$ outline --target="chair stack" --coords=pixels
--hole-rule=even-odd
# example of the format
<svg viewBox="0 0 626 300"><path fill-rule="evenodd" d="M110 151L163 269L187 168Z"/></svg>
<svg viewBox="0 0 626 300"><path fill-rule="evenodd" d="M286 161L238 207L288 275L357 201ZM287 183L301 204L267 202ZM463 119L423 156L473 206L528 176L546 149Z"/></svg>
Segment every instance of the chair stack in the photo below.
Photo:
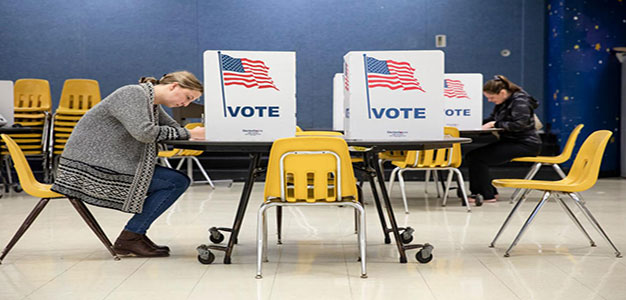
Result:
<svg viewBox="0 0 626 300"><path fill-rule="evenodd" d="M15 82L14 89L14 114L15 126L28 127L32 129L30 133L11 134L10 137L14 140L26 156L43 156L44 179L48 180L48 164L46 152L50 122L51 104L51 99L50 86L48 80L38 79L20 79ZM1 155L7 159L9 158L6 146L2 145ZM9 164L7 162L7 173L11 182L11 173L8 169ZM16 192L19 187L16 186Z"/></svg>
<svg viewBox="0 0 626 300"><path fill-rule="evenodd" d="M98 82L96 80L84 79L69 79L64 82L63 89L61 95L59 106L55 112L53 118L52 143L50 143L50 153L51 157L58 157L62 152L68 139L76 124L87 111L101 101L101 96Z"/></svg>

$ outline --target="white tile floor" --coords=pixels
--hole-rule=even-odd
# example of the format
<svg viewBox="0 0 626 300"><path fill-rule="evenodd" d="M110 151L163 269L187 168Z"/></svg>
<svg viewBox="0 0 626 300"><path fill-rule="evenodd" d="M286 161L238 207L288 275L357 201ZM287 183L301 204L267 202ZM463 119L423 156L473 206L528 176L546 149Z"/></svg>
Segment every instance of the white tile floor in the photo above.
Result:
<svg viewBox="0 0 626 300"><path fill-rule="evenodd" d="M547 204L509 258L502 256L540 195L536 193L522 208L494 249L487 247L511 207L507 201L477 207L468 214L455 198L446 208L440 206L432 185L428 199L423 194L423 183L409 182L408 189L411 214L404 215L397 185L392 198L399 225L415 227L415 242L429 242L435 246L433 262L421 265L414 260L415 251L410 251L408 264L399 264L395 246L384 244L374 205L367 205L368 235L368 279L359 278L356 238L353 232L353 212L347 208L322 207L314 208L285 208L283 246L275 245L275 224L270 222L269 263L264 264L264 279L255 280L255 213L261 200L263 183L256 185L231 266L222 264L223 253L217 251L214 265L202 265L196 261L196 246L207 241L207 229L212 226L231 226L242 184L235 184L232 188L220 187L213 191L205 186L194 186L154 224L149 233L154 240L172 247L172 256L167 258L125 258L115 262L65 199L52 201L0 266L0 299L211 299L372 299L392 299L402 297L408 299L626 299L626 259L615 258L611 249L576 209L577 214L599 246L592 248L554 200ZM626 179L601 179L593 189L583 193L590 208L619 249L626 251ZM0 248L4 246L38 200L21 193L6 195L0 199ZM127 214L89 206L111 239L115 238L128 218ZM503 199L510 195L511 190L501 190ZM365 195L371 204L369 190L365 188Z"/></svg>

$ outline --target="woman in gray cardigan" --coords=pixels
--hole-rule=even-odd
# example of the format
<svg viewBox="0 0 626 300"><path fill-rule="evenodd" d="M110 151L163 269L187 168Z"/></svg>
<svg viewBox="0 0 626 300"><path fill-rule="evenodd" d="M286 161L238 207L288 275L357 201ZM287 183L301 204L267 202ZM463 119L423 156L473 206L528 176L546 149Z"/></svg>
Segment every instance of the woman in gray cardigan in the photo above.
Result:
<svg viewBox="0 0 626 300"><path fill-rule="evenodd" d="M189 130L181 127L160 106L175 107L186 106L200 97L203 91L202 85L194 75L186 71L179 71L164 75L159 81L152 77L141 78L139 85L130 85L119 88L87 112L76 125L60 158L56 180L51 189L57 192L93 205L115 209L134 214L114 244L114 250L121 255L133 254L139 256L169 256L169 247L155 244L146 236L146 232L155 219L171 206L187 188L191 182L187 176L177 171L156 165L157 143L164 140L181 139L204 139L204 127L199 127Z"/></svg>

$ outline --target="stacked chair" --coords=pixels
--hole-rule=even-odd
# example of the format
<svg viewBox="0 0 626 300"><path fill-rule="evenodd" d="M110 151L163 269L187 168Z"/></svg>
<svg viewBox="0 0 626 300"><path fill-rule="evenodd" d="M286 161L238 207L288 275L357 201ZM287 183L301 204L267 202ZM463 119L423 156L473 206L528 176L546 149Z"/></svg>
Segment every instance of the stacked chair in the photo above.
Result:
<svg viewBox="0 0 626 300"><path fill-rule="evenodd" d="M41 156L44 173L44 181L49 181L49 163L46 151L47 147L50 122L51 106L51 97L49 81L41 79L20 79L15 82L14 89L14 117L16 126L29 127L34 131L30 133L11 134L11 136L26 156ZM2 155L8 160L9 156L7 151L6 146L2 146ZM9 164L5 161L9 182L11 182L11 173L9 169ZM14 188L19 191L19 185L15 185Z"/></svg>
<svg viewBox="0 0 626 300"><path fill-rule="evenodd" d="M172 168L169 159L180 159L180 160L175 170L179 170L186 161L187 167L187 175L191 180L191 184L198 183L205 183L210 185L214 189L215 187L212 181L197 157L204 152L200 150L184 149L174 148L171 150L163 150L158 152L158 157L163 163L166 167ZM198 167L205 179L204 181L194 181L193 176L193 163L195 163ZM201 123L190 123L184 126L186 127L184 128L191 129L204 125Z"/></svg>
<svg viewBox="0 0 626 300"><path fill-rule="evenodd" d="M389 184L389 193L391 193L396 176L398 176L405 210L405 213L409 214L404 182L403 173L407 171L427 171L448 170L448 174L446 187L443 199L442 206L446 205L452 178L454 174L456 174L461 193L468 212L471 212L466 193L462 174L458 168L461 165L462 157L460 144L456 143L452 148L445 148L434 150L408 151L404 161L395 161L391 163L397 167L391 173ZM460 137L459 129L452 127L444 127L444 134L453 137Z"/></svg>
<svg viewBox="0 0 626 300"><path fill-rule="evenodd" d="M51 161L56 161L62 152L69 137L75 126L82 116L92 107L101 101L99 85L96 80L84 79L69 79L64 82L63 89L61 95L59 106L53 116L52 129L52 141L49 145L49 153Z"/></svg>
<svg viewBox="0 0 626 300"><path fill-rule="evenodd" d="M613 132L606 130L599 130L590 135L581 146L569 172L563 179L556 181L521 179L498 179L491 181L495 187L506 187L519 189L523 191L491 243L489 247L494 247L497 240L517 210L525 200L530 191L535 190L540 191L544 194L504 254L505 258L510 255L510 251L515 247L539 211L550 198L555 198L565 212L588 240L593 248L596 244L576 217L565 201L570 198L592 225L613 249L616 257L621 257L621 253L614 244L587 207L585 200L579 197L578 193L589 189L594 186L597 180L603 155L607 144Z"/></svg>

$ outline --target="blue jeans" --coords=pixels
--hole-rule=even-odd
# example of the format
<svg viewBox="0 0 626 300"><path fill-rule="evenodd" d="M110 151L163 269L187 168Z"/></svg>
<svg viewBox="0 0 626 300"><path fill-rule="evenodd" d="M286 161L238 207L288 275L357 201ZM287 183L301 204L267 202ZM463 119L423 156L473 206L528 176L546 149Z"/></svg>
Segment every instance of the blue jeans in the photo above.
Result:
<svg viewBox="0 0 626 300"><path fill-rule="evenodd" d="M144 202L142 212L133 216L128 222L124 229L139 234L145 234L153 222L165 211L183 194L190 184L190 179L184 174L175 170L156 165L151 182L147 192L147 197Z"/></svg>

